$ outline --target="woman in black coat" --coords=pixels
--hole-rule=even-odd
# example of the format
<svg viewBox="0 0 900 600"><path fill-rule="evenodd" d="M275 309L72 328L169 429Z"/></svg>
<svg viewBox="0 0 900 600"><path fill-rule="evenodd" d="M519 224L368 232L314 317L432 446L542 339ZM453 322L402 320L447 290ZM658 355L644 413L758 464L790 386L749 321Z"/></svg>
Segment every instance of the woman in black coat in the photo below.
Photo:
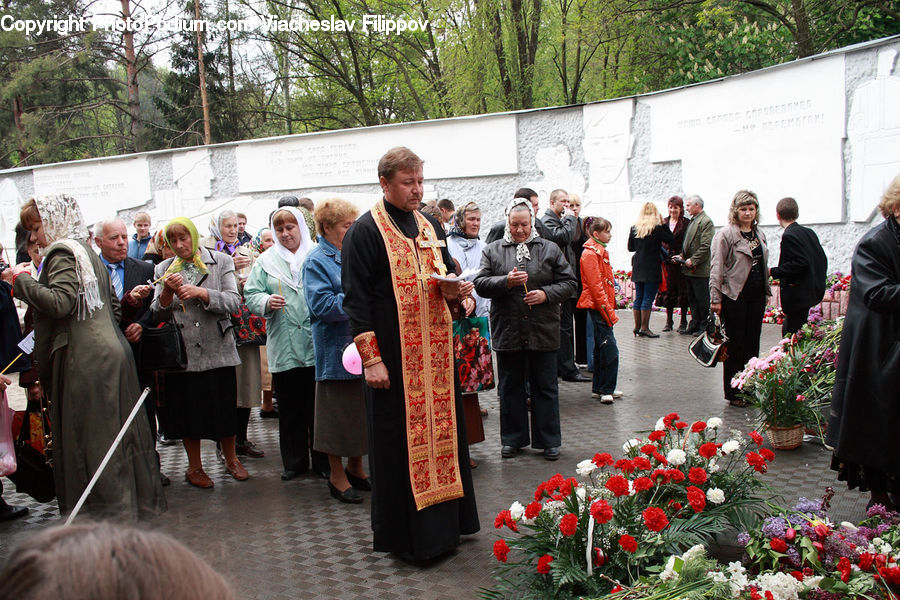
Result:
<svg viewBox="0 0 900 600"><path fill-rule="evenodd" d="M664 225L655 203L648 202L643 205L637 221L630 231L627 249L635 254L632 258L632 278L635 288L633 309L635 326L633 332L635 336L655 338L660 336L649 329L649 324L651 309L662 279L662 243L673 244L675 240L668 226Z"/></svg>
<svg viewBox="0 0 900 600"><path fill-rule="evenodd" d="M673 313L676 306L681 308L681 316L678 331L680 333L687 329L688 297L688 284L686 278L683 274L681 264L673 261L671 257L681 254L685 235L689 221L684 215L684 206L683 199L677 195L671 197L668 201L669 216L665 218L663 224L667 227L674 237L674 244L662 243L663 248L666 252L666 258L662 265L667 289L658 291L656 302L657 306L666 308L666 323L662 332L672 331L674 327Z"/></svg>
<svg viewBox="0 0 900 600"><path fill-rule="evenodd" d="M838 472L838 479L847 482L848 488L871 492L870 505L878 503L895 510L900 508L900 438L896 435L900 427L900 338L900 175L892 181L879 206L885 220L863 236L854 252L852 260L850 299L842 333L826 443L834 447L832 468Z"/></svg>

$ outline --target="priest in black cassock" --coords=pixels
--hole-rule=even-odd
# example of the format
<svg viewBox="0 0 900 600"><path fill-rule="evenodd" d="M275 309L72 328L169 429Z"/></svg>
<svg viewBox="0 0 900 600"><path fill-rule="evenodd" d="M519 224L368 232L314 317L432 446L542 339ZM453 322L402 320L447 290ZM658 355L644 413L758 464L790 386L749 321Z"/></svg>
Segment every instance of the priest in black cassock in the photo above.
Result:
<svg viewBox="0 0 900 600"><path fill-rule="evenodd" d="M420 562L435 558L459 546L461 535L474 534L479 530L461 400L454 375L454 359L450 305L458 302L467 313L474 309L471 283L436 279L454 268L440 223L417 210L423 194L423 161L409 149L400 147L388 151L379 161L378 174L384 196L347 231L342 247L342 284L345 295L343 307L350 318L354 339L364 363L372 498L372 522L375 552L392 552L407 561Z"/></svg>

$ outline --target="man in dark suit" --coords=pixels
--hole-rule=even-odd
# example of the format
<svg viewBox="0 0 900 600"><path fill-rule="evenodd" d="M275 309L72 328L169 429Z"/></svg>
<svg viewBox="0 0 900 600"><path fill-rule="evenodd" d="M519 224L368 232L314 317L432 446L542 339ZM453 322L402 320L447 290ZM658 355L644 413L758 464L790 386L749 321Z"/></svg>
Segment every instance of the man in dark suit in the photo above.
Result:
<svg viewBox="0 0 900 600"><path fill-rule="evenodd" d="M111 287L121 303L121 316L120 326L125 337L131 345L133 352L137 358L138 347L144 327L151 326L152 316L150 310L152 296L149 284L153 277L154 268L152 263L128 257L128 237L126 224L121 219L116 218L95 223L95 242L100 250L100 259L109 271ZM149 421L151 431L155 441L157 432L156 421L156 397L152 395L146 399L144 404ZM141 387L153 387L153 374L137 370ZM163 485L168 485L169 479L161 473ZM126 294L136 298L123 300Z"/></svg>
<svg viewBox="0 0 900 600"><path fill-rule="evenodd" d="M825 290L827 259L815 232L796 223L799 216L798 205L794 198L787 197L780 200L776 207L776 213L779 223L784 229L781 240L779 264L769 271L773 279L780 280L781 302L785 315L782 328L782 335L787 336L797 332L807 321L809 309L821 301Z"/></svg>

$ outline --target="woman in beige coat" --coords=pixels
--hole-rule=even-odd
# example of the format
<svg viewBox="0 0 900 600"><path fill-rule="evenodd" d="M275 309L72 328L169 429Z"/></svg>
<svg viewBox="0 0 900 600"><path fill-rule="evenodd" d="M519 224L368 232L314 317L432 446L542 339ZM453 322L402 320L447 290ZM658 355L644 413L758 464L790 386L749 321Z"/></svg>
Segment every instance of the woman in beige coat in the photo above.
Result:
<svg viewBox="0 0 900 600"><path fill-rule="evenodd" d="M758 355L763 316L765 311L766 297L772 295L768 281L768 253L765 235L758 228L759 203L755 193L741 189L734 197L729 213L729 224L717 233L713 239L711 249L710 293L711 311L722 316L728 340L728 356L723 365L723 386L726 401L733 406L744 407L747 403L731 385L731 380L744 366L750 358Z"/></svg>

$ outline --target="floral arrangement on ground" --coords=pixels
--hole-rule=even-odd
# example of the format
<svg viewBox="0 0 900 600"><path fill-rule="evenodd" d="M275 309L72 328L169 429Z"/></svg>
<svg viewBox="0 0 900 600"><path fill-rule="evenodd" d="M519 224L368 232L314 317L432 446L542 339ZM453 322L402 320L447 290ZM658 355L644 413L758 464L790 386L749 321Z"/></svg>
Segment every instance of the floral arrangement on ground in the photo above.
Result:
<svg viewBox="0 0 900 600"><path fill-rule="evenodd" d="M822 413L829 402L834 383L835 372L843 323L843 317L835 320L807 324L796 334L789 338L784 338L762 358L756 357L750 359L742 372L735 376L730 385L741 391L743 397L760 410L760 426L767 428L784 428L802 425L821 434L823 429Z"/></svg>
<svg viewBox="0 0 900 600"><path fill-rule="evenodd" d="M616 600L737 599L754 600L896 600L900 591L900 515L876 504L868 509L865 518L858 524L843 522L838 525L828 520L827 511L832 492L830 488L823 499L817 500L802 498L789 510L775 507L759 528L740 534L737 539L746 547L743 561L721 565L709 558L703 546L695 546L683 554L670 556L664 566L652 569L658 576L645 576L629 587L623 586L610 597Z"/></svg>
<svg viewBox="0 0 900 600"><path fill-rule="evenodd" d="M537 487L532 500L523 505L517 501L497 515L494 527L508 530L510 536L496 540L492 551L497 562L494 588L482 590L482 598L574 598L607 594L618 586L629 585L670 554L696 544L708 543L730 526L740 530L753 526L765 512L770 491L760 478L776 455L769 448L761 448L764 438L755 430L746 436L737 430L726 431L720 418L688 423L673 413L659 419L654 429L645 436L628 440L622 448L624 456L616 459L609 453L600 453L577 464L578 479L557 474Z"/></svg>

